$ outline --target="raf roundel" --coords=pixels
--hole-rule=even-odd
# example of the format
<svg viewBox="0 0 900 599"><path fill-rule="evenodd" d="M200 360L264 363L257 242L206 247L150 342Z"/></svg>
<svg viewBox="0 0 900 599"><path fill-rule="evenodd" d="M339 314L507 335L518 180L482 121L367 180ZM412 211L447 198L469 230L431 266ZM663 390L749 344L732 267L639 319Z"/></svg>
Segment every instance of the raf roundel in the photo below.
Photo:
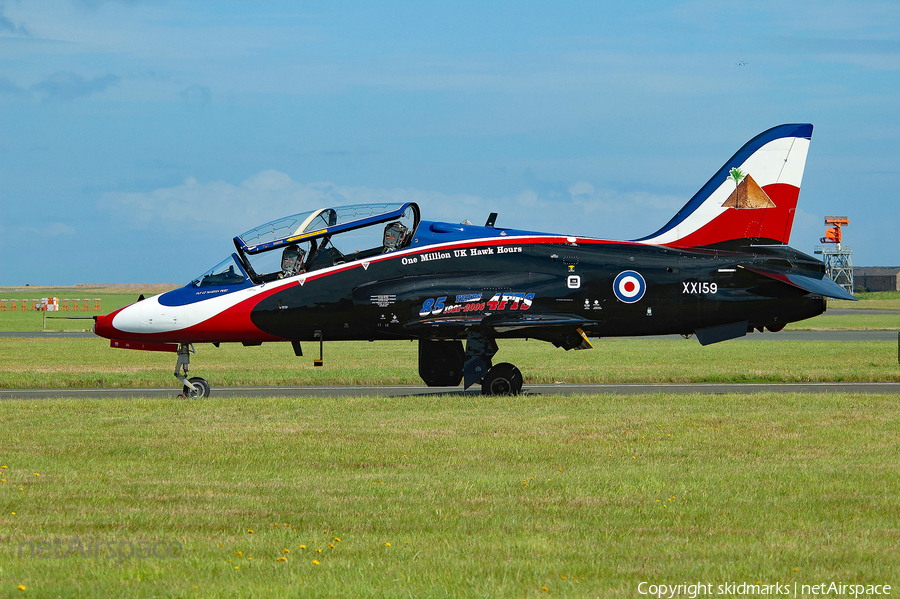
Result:
<svg viewBox="0 0 900 599"><path fill-rule="evenodd" d="M646 284L644 279L641 274L635 271L629 270L620 273L615 279L613 285L613 289L617 299L625 303L634 303L642 299L646 290Z"/></svg>

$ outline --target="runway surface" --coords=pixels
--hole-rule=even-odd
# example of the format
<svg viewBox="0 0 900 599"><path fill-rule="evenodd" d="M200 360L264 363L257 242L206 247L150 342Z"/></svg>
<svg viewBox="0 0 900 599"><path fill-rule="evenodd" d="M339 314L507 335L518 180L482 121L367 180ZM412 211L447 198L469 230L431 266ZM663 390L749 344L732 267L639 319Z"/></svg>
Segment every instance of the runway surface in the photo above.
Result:
<svg viewBox="0 0 900 599"><path fill-rule="evenodd" d="M736 384L702 383L620 384L576 384L524 385L523 395L538 395L610 394L623 395L666 394L695 394L818 393L900 394L900 382L883 383L742 383ZM429 388L423 385L400 385L396 386L305 386L283 387L241 387L213 388L211 397L356 397L360 396L405 397L436 395L455 396L480 393L480 387L474 386L465 392L462 388ZM46 399L59 398L175 398L180 391L175 388L106 388L98 389L0 389L0 400Z"/></svg>

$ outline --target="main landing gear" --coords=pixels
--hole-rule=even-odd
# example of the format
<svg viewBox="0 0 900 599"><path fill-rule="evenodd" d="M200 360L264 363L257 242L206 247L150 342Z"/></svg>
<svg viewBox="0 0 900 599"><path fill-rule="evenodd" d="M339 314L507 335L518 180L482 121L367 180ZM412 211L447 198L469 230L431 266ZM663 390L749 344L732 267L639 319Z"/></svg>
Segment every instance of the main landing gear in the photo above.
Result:
<svg viewBox="0 0 900 599"><path fill-rule="evenodd" d="M177 351L177 360L174 375L183 385L183 391L179 398L184 398L199 399L210 396L210 387L207 381L200 377L194 377L188 378L188 366L190 362L190 354L194 353L193 346L187 343L181 343Z"/></svg>
<svg viewBox="0 0 900 599"><path fill-rule="evenodd" d="M465 351L461 340L439 340L419 339L419 375L428 386L456 386L463 382L466 389L480 381L484 395L515 395L521 392L523 381L522 373L514 365L507 363L492 365L492 358L498 350L496 341L477 332L469 332L467 337Z"/></svg>

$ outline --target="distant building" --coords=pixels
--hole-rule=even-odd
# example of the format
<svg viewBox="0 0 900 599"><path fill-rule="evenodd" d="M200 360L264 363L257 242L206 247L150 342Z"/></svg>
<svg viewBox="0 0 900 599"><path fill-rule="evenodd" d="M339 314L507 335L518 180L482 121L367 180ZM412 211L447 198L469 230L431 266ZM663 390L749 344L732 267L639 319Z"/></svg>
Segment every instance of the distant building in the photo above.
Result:
<svg viewBox="0 0 900 599"><path fill-rule="evenodd" d="M854 267L854 275L855 291L896 291L900 290L900 267Z"/></svg>

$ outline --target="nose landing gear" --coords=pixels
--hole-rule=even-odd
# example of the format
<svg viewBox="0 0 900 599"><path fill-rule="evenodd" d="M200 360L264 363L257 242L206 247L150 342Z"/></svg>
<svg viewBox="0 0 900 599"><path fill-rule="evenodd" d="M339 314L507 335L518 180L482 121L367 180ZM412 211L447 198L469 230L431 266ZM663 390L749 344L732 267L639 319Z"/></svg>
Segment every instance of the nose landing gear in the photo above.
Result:
<svg viewBox="0 0 900 599"><path fill-rule="evenodd" d="M179 398L184 398L199 399L210 396L210 387L207 381L200 377L194 377L188 378L188 366L190 362L190 354L195 353L192 344L186 343L181 343L177 351L177 360L174 375L183 385L183 391Z"/></svg>

